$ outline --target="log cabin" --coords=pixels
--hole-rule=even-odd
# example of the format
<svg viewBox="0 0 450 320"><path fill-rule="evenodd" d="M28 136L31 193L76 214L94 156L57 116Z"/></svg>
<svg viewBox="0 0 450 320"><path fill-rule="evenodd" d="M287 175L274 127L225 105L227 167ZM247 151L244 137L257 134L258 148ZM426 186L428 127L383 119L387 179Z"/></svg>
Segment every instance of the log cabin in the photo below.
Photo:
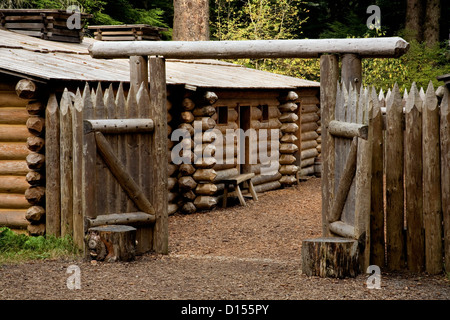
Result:
<svg viewBox="0 0 450 320"><path fill-rule="evenodd" d="M168 187L169 213L192 213L197 211L213 209L221 199L224 187L219 181L241 173L254 173L252 180L256 192L263 192L297 184L299 177L320 174L320 126L319 83L312 81L274 74L218 60L166 60L166 69L168 124L168 144L171 151L178 143L170 138L175 129L186 129L191 135L190 149L195 153L197 147L204 151L211 143L204 133L201 146L194 147L195 134L194 125L200 122L203 132L213 128L225 134L228 129L254 129L257 133L265 129L278 129L279 157L273 167L271 162L257 157L256 162L249 164L248 157L257 152L262 143L252 144L245 139L226 145L233 155L232 162L219 163L214 157L204 159L199 163L188 163L174 164L169 158ZM84 38L81 43L50 41L6 30L0 30L0 159L0 226L26 230L33 235L45 234L46 204L46 186L55 182L46 178L45 164L48 160L59 156L64 150L49 150L46 146L46 111L50 95L54 94L59 102L65 88L73 93L89 84L90 88L112 88L116 95L121 85L126 96L132 86L139 86L135 79L130 79L130 64L129 60L109 59L94 59L89 55L88 48L96 39ZM244 148L246 157L242 162L237 158L239 149ZM270 150L269 137L267 137L266 149Z"/></svg>

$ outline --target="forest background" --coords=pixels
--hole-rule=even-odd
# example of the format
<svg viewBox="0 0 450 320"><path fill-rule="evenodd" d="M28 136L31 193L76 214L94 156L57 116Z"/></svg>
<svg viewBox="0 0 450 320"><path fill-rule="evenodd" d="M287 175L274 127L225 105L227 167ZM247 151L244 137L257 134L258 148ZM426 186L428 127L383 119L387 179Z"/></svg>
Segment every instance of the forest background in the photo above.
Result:
<svg viewBox="0 0 450 320"><path fill-rule="evenodd" d="M447 0L344 0L322 1L284 0L77 0L0 0L0 8L49 8L65 9L72 5L77 5L82 11L94 15L87 23L93 25L126 24L146 24L168 28L163 34L163 40L184 39L180 35L186 29L200 21L197 17L202 17L207 25L204 32L206 39L215 40L335 38L362 37L401 36L411 43L409 53L398 59L364 59L363 78L364 85L386 90L397 82L403 90L415 82L420 86L426 87L431 79L435 85L440 85L435 76L450 73L450 52L449 48L450 26L450 6L446 4ZM254 68L311 80L320 80L319 59L241 59L234 62ZM367 22L373 12L366 12L369 5L377 5L380 9L380 29L368 29ZM194 6L187 14L191 16L186 18L187 2Z"/></svg>

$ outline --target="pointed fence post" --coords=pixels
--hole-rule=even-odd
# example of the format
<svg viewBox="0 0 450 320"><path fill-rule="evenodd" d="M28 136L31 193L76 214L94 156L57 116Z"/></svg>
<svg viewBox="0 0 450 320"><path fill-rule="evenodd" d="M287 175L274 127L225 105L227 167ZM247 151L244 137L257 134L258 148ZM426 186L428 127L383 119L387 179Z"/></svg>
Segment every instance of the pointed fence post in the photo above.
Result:
<svg viewBox="0 0 450 320"><path fill-rule="evenodd" d="M409 271L419 272L423 271L425 255L424 246L423 221L422 215L423 209L423 189L422 176L423 172L422 159L422 107L423 103L418 91L415 83L413 83L411 90L406 101L405 118L405 183L407 234L407 239L406 243L407 249L407 263Z"/></svg>
<svg viewBox="0 0 450 320"><path fill-rule="evenodd" d="M55 95L53 93L49 99L46 110L46 120L45 145L46 149L52 151L46 153L46 226L46 233L58 237L61 235L61 214L60 171L60 130L59 109L58 102Z"/></svg>
<svg viewBox="0 0 450 320"><path fill-rule="evenodd" d="M425 236L425 261L426 271L431 274L437 274L441 272L443 267L442 252L442 224L441 213L440 162L439 137L440 133L439 126L439 113L438 102L431 80L425 96L425 104L423 108L423 193L424 197L423 202L423 213Z"/></svg>
<svg viewBox="0 0 450 320"><path fill-rule="evenodd" d="M72 159L73 155L72 152L73 148L72 127L72 99L66 88L60 101L60 153L61 165L60 163L61 171L61 236L72 235L73 233L73 170Z"/></svg>
<svg viewBox="0 0 450 320"><path fill-rule="evenodd" d="M126 119L126 103L124 91L122 82L120 83L117 91L115 103L116 105L116 119ZM118 155L119 159L123 165L127 168L127 145L126 143L127 139L127 135L118 135ZM127 210L127 205L128 197L124 191L119 187L118 201L119 205L118 208L118 212L132 212Z"/></svg>
<svg viewBox="0 0 450 320"><path fill-rule="evenodd" d="M140 157L139 164L139 183L147 199L151 199L151 189L155 187L155 183L152 183L152 171L157 170L152 164L151 141L152 134L145 133L138 136L139 146L139 153ZM136 95L137 103L137 112L138 118L150 118L150 102L148 90L147 91L148 85L146 82L141 82L139 89ZM138 252L147 252L152 250L153 234L153 226L141 227L137 229L136 239L138 242ZM151 201L152 205L155 202Z"/></svg>
<svg viewBox="0 0 450 320"><path fill-rule="evenodd" d="M386 136L386 158L388 162L386 166L386 226L387 264L390 270L399 270L404 268L404 238L403 234L404 226L404 185L403 181L404 163L403 121L403 113L402 100L397 83L396 83L392 92L387 99Z"/></svg>
<svg viewBox="0 0 450 320"><path fill-rule="evenodd" d="M97 216L96 187L96 167L97 151L95 139L95 132L90 132L92 133L85 134L83 140L83 157L82 166L83 170L82 185L82 205L84 216L84 218L94 218ZM83 105L83 115L84 119L95 119L93 101L88 83L86 85L82 95Z"/></svg>
<svg viewBox="0 0 450 320"><path fill-rule="evenodd" d="M82 188L81 190L83 176L82 176L83 146L83 101L79 88L76 93L75 99L72 111L73 145L73 239L75 243L79 248L83 248L84 244L84 223L82 199Z"/></svg>
<svg viewBox="0 0 450 320"><path fill-rule="evenodd" d="M449 91L447 87L444 87L444 92L440 106L441 112L440 126L441 134L441 176L442 208L444 227L444 242L445 266L446 272L450 272L450 121L449 98Z"/></svg>
<svg viewBox="0 0 450 320"><path fill-rule="evenodd" d="M383 166L384 149L383 128L383 118L381 110L381 106L384 106L384 101L379 101L375 88L372 88L372 119L370 125L372 132L372 169L371 192L370 234L370 263L384 268L385 262L384 217L384 205Z"/></svg>

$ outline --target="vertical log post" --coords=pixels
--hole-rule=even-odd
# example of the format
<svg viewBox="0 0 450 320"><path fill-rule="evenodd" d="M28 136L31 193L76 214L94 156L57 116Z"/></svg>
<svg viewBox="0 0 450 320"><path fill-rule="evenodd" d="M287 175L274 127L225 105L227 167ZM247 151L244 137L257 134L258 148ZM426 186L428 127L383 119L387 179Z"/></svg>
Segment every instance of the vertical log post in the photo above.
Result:
<svg viewBox="0 0 450 320"><path fill-rule="evenodd" d="M46 111L46 129L45 136L46 149L52 151L46 153L46 233L58 237L61 235L60 183L60 130L59 109L57 100L55 95L53 93L49 99Z"/></svg>
<svg viewBox="0 0 450 320"><path fill-rule="evenodd" d="M126 166L127 170L131 176L136 180L134 181L139 181L139 167L140 159L139 155L138 134L127 134L125 138L126 138ZM126 105L126 116L131 119L133 118L137 118L137 107L136 94L137 90L133 84L128 93ZM129 199L127 203L127 212L132 212L136 210L134 203ZM139 243L136 249L138 253L141 253ZM141 238L140 237L139 231L137 231L137 239Z"/></svg>
<svg viewBox="0 0 450 320"><path fill-rule="evenodd" d="M95 218L97 214L95 192L96 190L94 181L96 181L96 163L97 153L96 149L95 132L90 132L92 133L85 134L83 140L83 157L82 166L83 170L82 183L82 207L85 218ZM84 119L94 119L94 110L89 86L86 84L82 97L83 103L83 115ZM86 231L86 225L84 225L85 233Z"/></svg>
<svg viewBox="0 0 450 320"><path fill-rule="evenodd" d="M126 103L125 96L122 83L120 83L116 96L116 102L115 100L116 108L116 119L125 119L126 117L127 108ZM124 166L127 167L127 139L126 135L118 135L118 155L119 159ZM127 210L127 205L128 197L124 191L119 188L118 202L119 204L118 211L121 212L132 212Z"/></svg>
<svg viewBox="0 0 450 320"><path fill-rule="evenodd" d="M72 159L73 155L72 152L73 148L72 127L72 101L69 93L66 88L61 98L60 109L60 156L62 160L60 164L61 168L61 236L72 235L73 229L73 172Z"/></svg>
<svg viewBox="0 0 450 320"><path fill-rule="evenodd" d="M155 168L152 163L151 142L151 134L144 133L139 135L138 134L140 161L139 159L139 179L138 181L147 199L150 199L151 191L153 187L151 172L154 171L149 168ZM142 82L136 95L137 103L137 107L138 118L150 118L150 105L149 94L145 82ZM138 247L138 252L147 252L152 249L153 233L153 226L143 226L138 229L137 235ZM145 73L149 72L146 68Z"/></svg>
<svg viewBox="0 0 450 320"><path fill-rule="evenodd" d="M407 265L409 270L415 272L421 272L424 268L424 253L423 215L423 189L422 176L423 172L422 161L422 100L414 82L406 102L405 123L405 185L407 233Z"/></svg>
<svg viewBox="0 0 450 320"><path fill-rule="evenodd" d="M440 105L441 113L440 123L441 137L441 177L442 207L444 227L444 241L445 263L445 268L447 273L450 272L450 121L449 98L449 92L448 88L444 88L444 94Z"/></svg>
<svg viewBox="0 0 450 320"><path fill-rule="evenodd" d="M431 274L437 274L441 272L443 267L442 252L442 220L441 215L440 162L439 137L440 133L439 126L439 111L437 98L434 91L433 85L430 81L426 94L423 110L423 209L423 213L425 236L425 261L426 271Z"/></svg>
<svg viewBox="0 0 450 320"><path fill-rule="evenodd" d="M387 253L387 264L390 270L398 270L404 268L404 239L403 235L404 223L404 191L403 184L404 154L403 131L403 113L402 100L397 83L396 83L392 92L387 101L386 134L386 158L388 162L386 166L386 231Z"/></svg>
<svg viewBox="0 0 450 320"><path fill-rule="evenodd" d="M83 248L84 242L84 222L82 200L82 194L83 190L81 189L82 183L83 139L83 100L79 89L78 88L76 95L72 111L73 147L73 238L74 242L79 248Z"/></svg>
<svg viewBox="0 0 450 320"><path fill-rule="evenodd" d="M96 188L95 195L96 200L97 204L97 215L101 215L111 213L109 209L109 204L107 200L107 188L112 178L108 169L102 158L98 154L96 161L96 176L97 178L96 182L98 186L102 185L102 188ZM99 81L95 95L94 106L94 119L102 119L106 118L106 110L104 102L104 95L101 84Z"/></svg>
<svg viewBox="0 0 450 320"><path fill-rule="evenodd" d="M168 169L167 127L166 86L165 59L158 57L150 57L149 61L150 73L150 116L156 125L151 140L151 152L156 170L152 170L154 186L152 189L151 200L156 212L156 222L154 228L153 248L156 253L168 254L168 196L167 191L168 179L167 175Z"/></svg>
<svg viewBox="0 0 450 320"><path fill-rule="evenodd" d="M381 110L381 107L384 102L379 100L375 89L373 87L372 92L372 119L371 123L372 137L372 169L371 192L370 234L370 258L371 264L377 265L381 267L385 265L385 251L384 228L384 202L383 179L383 159L384 155L383 118Z"/></svg>
<svg viewBox="0 0 450 320"><path fill-rule="evenodd" d="M371 200L370 196L371 192L372 156L372 143L373 135L372 122L373 108L368 106L369 100L368 89L361 89L359 108L359 122L365 124L369 125L368 140L358 138L358 146L357 165L355 183L355 237L360 240L360 264L361 270L366 270L370 263L370 222Z"/></svg>
<svg viewBox="0 0 450 320"><path fill-rule="evenodd" d="M322 229L324 237L331 235L328 225L329 217L331 210L331 206L334 199L334 161L335 157L334 146L334 140L332 136L328 131L329 122L334 119L337 89L339 73L339 63L338 56L334 55L322 55L320 59L320 72L321 76L320 87L322 138L322 159L323 163L322 192Z"/></svg>

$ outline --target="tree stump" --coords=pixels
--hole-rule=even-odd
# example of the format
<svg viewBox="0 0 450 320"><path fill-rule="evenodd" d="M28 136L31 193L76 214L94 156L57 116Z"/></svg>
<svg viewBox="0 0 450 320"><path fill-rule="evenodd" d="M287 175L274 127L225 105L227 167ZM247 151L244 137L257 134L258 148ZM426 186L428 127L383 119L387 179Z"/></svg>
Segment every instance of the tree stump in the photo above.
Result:
<svg viewBox="0 0 450 320"><path fill-rule="evenodd" d="M102 226L89 228L86 238L86 242L88 250L89 257L93 260L110 262L121 261L129 261L134 260L136 251L136 228L124 225L109 225L107 226Z"/></svg>
<svg viewBox="0 0 450 320"><path fill-rule="evenodd" d="M308 276L330 277L337 278L354 277L359 273L358 252L358 241L350 239L333 237L321 238L304 240L302 243L302 273Z"/></svg>

